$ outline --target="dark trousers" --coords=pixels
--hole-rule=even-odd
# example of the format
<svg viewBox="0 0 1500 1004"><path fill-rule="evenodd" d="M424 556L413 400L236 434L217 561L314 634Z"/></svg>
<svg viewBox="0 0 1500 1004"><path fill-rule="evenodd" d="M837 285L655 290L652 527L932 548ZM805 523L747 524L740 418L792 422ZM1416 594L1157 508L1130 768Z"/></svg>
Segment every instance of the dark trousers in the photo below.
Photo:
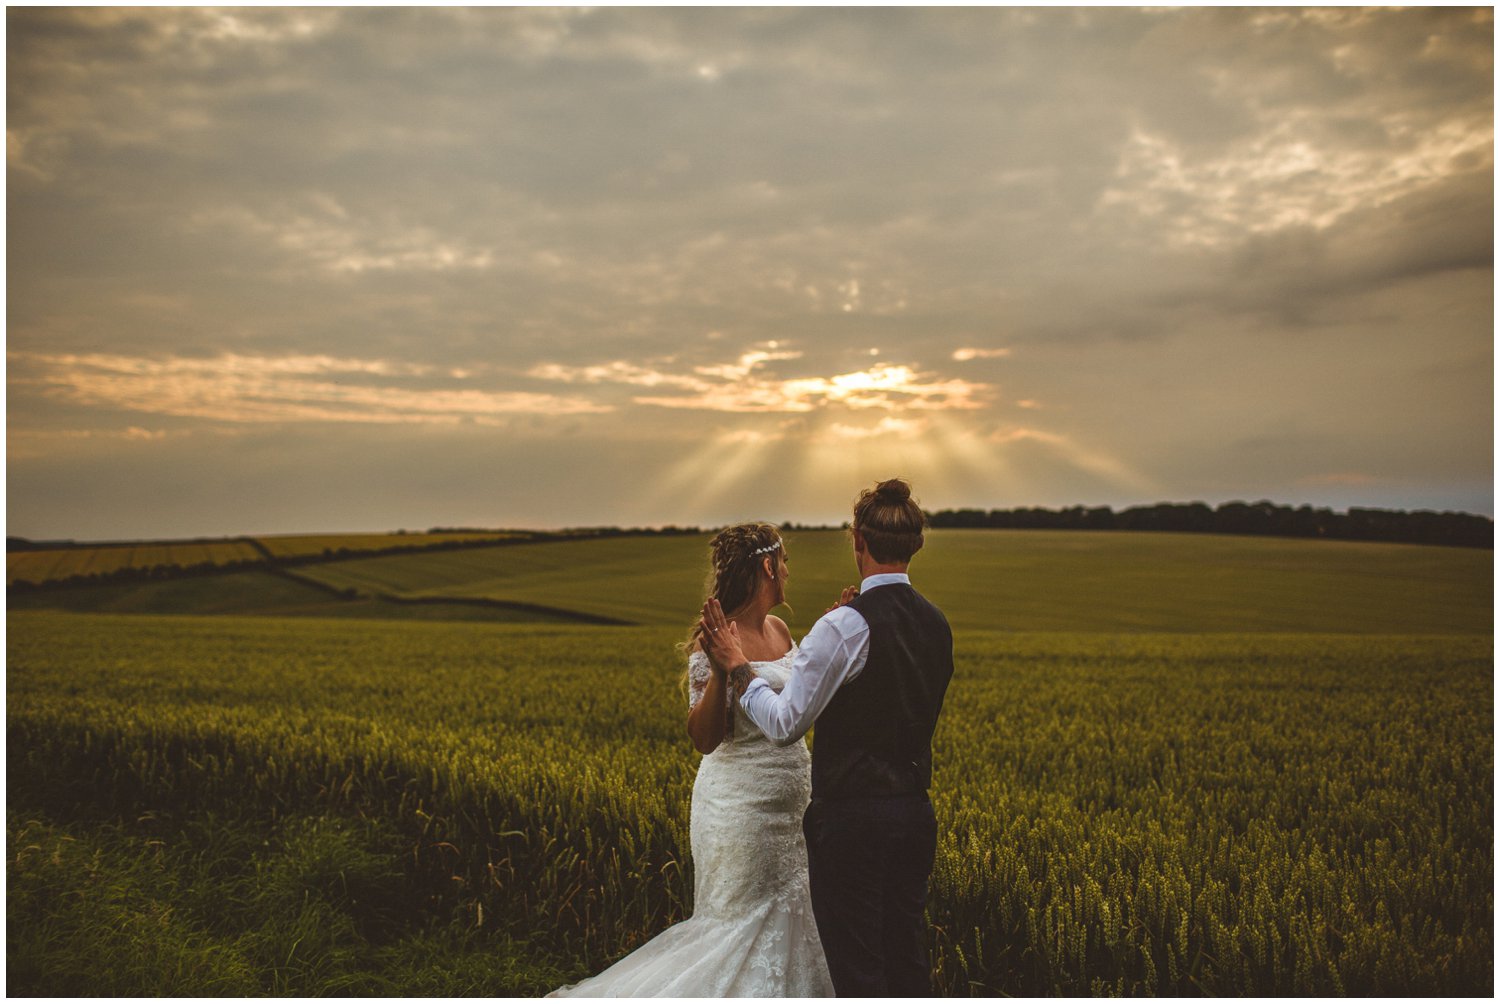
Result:
<svg viewBox="0 0 1500 1004"><path fill-rule="evenodd" d="M928 882L935 860L936 826L932 806L925 794L908 796L848 799L813 799L805 813L803 826L808 848L811 897L818 930L837 996L931 996L930 968L924 938L924 913Z"/></svg>

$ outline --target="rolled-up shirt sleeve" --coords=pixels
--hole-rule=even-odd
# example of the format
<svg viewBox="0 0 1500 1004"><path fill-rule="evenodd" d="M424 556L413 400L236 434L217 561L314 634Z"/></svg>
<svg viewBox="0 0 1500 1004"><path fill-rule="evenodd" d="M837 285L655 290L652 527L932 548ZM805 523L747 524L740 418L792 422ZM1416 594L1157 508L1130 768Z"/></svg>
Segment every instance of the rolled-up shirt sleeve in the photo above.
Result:
<svg viewBox="0 0 1500 1004"><path fill-rule="evenodd" d="M848 607L838 607L819 620L804 639L794 660L788 681L779 695L762 679L754 679L741 697L741 705L752 720L772 742L779 746L789 745L805 735L841 685L860 674L868 655L869 625L858 612Z"/></svg>

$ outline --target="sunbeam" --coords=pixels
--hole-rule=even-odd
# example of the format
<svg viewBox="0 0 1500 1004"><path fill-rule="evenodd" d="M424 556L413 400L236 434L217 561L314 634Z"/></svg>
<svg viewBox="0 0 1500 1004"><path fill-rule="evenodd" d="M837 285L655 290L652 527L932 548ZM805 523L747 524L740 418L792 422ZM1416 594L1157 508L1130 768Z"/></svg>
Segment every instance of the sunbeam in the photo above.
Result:
<svg viewBox="0 0 1500 1004"><path fill-rule="evenodd" d="M724 508L734 494L752 480L763 478L775 471L776 463L771 450L784 444L779 434L751 429L719 430L699 447L670 465L654 480L646 482L638 503L643 512L668 512L689 509L700 512Z"/></svg>

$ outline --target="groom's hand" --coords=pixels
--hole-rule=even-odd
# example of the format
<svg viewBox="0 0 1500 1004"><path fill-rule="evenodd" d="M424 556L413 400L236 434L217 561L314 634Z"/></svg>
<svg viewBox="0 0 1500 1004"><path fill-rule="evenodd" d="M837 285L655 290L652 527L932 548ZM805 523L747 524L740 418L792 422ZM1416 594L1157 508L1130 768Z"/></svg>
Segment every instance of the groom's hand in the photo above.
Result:
<svg viewBox="0 0 1500 1004"><path fill-rule="evenodd" d="M856 586L847 586L842 592L839 601L825 610L825 614L830 612L848 603L859 595L859 588Z"/></svg>
<svg viewBox="0 0 1500 1004"><path fill-rule="evenodd" d="M711 597L704 605L700 625L702 629L701 642L705 654L709 657L713 670L720 674L724 674L747 662L740 644L736 625L725 617L718 601Z"/></svg>

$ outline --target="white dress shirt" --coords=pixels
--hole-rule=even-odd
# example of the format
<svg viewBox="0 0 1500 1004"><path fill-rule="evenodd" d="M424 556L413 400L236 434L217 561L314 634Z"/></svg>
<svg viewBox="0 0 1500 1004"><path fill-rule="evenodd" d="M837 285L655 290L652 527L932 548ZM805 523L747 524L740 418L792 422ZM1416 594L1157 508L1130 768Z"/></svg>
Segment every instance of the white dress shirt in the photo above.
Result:
<svg viewBox="0 0 1500 1004"><path fill-rule="evenodd" d="M769 739L778 746L786 746L803 737L826 707L839 687L858 676L867 662L870 632L869 625L857 611L848 606L840 606L820 618L802 642L794 661L788 681L779 695L763 679L753 679L741 698L741 704L748 715ZM884 585L911 582L906 573L883 573L866 577L861 584L860 594Z"/></svg>

